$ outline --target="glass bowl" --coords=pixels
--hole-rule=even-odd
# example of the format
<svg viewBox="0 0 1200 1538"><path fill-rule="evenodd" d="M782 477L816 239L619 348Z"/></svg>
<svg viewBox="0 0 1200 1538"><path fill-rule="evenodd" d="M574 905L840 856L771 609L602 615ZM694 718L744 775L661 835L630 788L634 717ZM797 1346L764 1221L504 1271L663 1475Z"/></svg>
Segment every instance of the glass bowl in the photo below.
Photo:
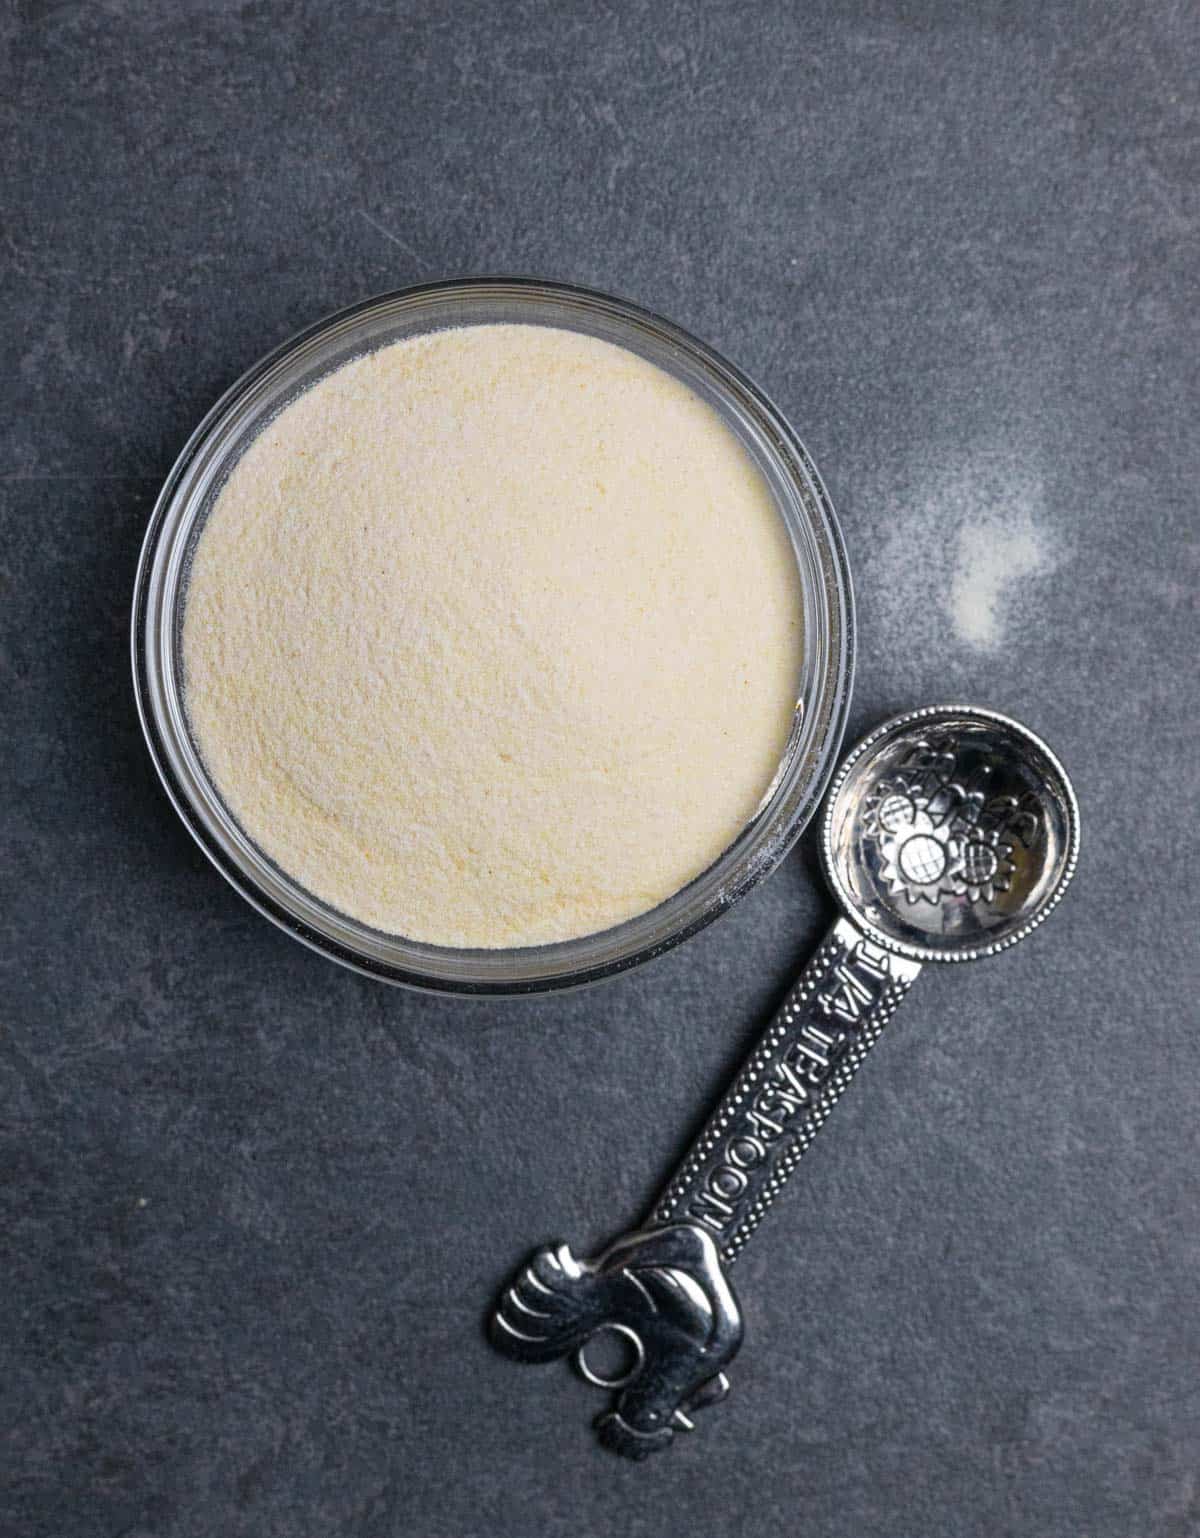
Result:
<svg viewBox="0 0 1200 1538"><path fill-rule="evenodd" d="M661 318L608 295L538 281L505 279L448 282L385 294L320 321L263 359L229 389L203 420L178 458L156 503L140 555L132 618L132 662L137 705L150 754L177 812L213 864L251 904L291 935L330 958L384 981L456 993L513 994L574 986L638 965L691 935L722 913L780 862L818 806L833 770L848 707L854 656L852 595L845 553L832 507L811 459L781 415L749 380L709 348ZM365 926L308 893L249 840L223 803L192 738L183 702L181 632L190 557L209 510L238 457L265 423L318 379L358 355L411 335L469 323L537 323L582 332L629 348L687 384L714 407L738 436L767 480L792 541L803 589L804 656L797 713L780 769L754 818L711 867L655 908L615 927L565 942L511 949L453 949L417 942Z"/></svg>

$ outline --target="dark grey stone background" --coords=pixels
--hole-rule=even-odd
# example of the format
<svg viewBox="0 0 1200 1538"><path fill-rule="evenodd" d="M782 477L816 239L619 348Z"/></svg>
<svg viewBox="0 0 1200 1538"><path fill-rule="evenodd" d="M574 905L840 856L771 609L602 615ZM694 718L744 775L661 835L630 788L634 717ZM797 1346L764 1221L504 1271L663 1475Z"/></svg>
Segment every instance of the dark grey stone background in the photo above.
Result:
<svg viewBox="0 0 1200 1538"><path fill-rule="evenodd" d="M566 1534L1178 1538L1200 1532L1200 1048L1195 917L1198 391L1198 11L1191 3L710 3L8 3L1 11L4 265L2 506L3 1164L0 1532L32 1538ZM552 275L629 295L707 337L760 381L794 420L828 479L855 564L863 645L851 731L910 705L959 696L1016 713L1047 736L1076 776L1086 835L1078 880L1058 915L1015 954L927 975L737 1271L749 1328L730 1400L665 1456L637 1468L599 1450L588 1427L600 1403L564 1368L520 1369L490 1352L480 1326L496 1287L537 1240L595 1245L636 1217L830 915L808 842L736 912L666 959L588 993L533 1002L458 1002L387 990L313 956L255 916L194 850L153 778L131 707L126 632L135 556L156 489L198 416L238 373L300 325L376 290L478 270ZM1032 517L1055 561L1008 596L999 646L961 640L947 603L963 523Z"/></svg>

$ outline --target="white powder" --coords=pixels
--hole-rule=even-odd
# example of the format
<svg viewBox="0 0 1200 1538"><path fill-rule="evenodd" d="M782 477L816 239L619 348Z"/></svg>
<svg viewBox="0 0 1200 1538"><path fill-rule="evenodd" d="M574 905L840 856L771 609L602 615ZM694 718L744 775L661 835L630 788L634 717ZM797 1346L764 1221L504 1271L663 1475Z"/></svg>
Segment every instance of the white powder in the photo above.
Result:
<svg viewBox="0 0 1200 1538"><path fill-rule="evenodd" d="M788 539L763 478L717 413L679 382L622 348L552 328L499 325L449 330L396 344L342 367L288 407L250 446L224 486L195 551L183 632L187 711L207 768L243 829L287 872L333 906L384 931L451 946L509 946L560 940L601 929L651 908L711 864L750 818L775 774L793 720L803 637L799 581Z"/></svg>
<svg viewBox="0 0 1200 1538"><path fill-rule="evenodd" d="M875 619L886 645L932 647L955 641L971 652L992 652L1030 625L1047 598L1046 581L1063 555L1048 512L1041 478L1013 469L1008 456L979 449L957 459L942 446L937 446L905 467L892 465L862 492L865 504L888 509L874 541L867 544L864 614Z"/></svg>
<svg viewBox="0 0 1200 1538"><path fill-rule="evenodd" d="M1010 518L991 517L964 524L959 532L949 597L950 610L958 637L978 648L992 648L1001 640L1005 607L1017 598L1023 580L1043 574L1050 564L1046 543L1027 511L1017 511Z"/></svg>

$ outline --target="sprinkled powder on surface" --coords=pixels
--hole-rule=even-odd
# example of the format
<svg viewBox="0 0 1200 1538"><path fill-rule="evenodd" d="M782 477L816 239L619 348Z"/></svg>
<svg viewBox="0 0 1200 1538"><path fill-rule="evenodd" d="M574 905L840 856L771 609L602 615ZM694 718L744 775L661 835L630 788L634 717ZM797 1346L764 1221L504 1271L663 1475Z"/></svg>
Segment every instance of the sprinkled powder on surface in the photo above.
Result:
<svg viewBox="0 0 1200 1538"><path fill-rule="evenodd" d="M1008 518L993 516L966 523L960 528L949 596L950 610L958 639L978 648L993 648L1003 638L1005 609L1016 599L1022 581L1045 574L1051 563L1047 542L1026 510L1017 510Z"/></svg>
<svg viewBox="0 0 1200 1538"><path fill-rule="evenodd" d="M800 674L802 634L799 579L787 534L762 476L716 412L680 382L623 348L559 329L498 324L449 330L400 342L341 367L291 404L249 446L220 493L195 551L184 619L185 704L207 770L248 835L290 875L332 906L384 931L451 946L510 946L561 940L602 929L651 908L709 866L752 816L775 774L791 727Z"/></svg>
<svg viewBox="0 0 1200 1538"><path fill-rule="evenodd" d="M1044 600L1043 582L1060 563L1059 545L1047 526L1041 483L1004 474L982 454L953 472L944 470L912 490L912 500L899 508L868 568L878 607L890 628L905 637L930 636L940 622L955 641L972 651L995 652L1031 614L1033 604Z"/></svg>

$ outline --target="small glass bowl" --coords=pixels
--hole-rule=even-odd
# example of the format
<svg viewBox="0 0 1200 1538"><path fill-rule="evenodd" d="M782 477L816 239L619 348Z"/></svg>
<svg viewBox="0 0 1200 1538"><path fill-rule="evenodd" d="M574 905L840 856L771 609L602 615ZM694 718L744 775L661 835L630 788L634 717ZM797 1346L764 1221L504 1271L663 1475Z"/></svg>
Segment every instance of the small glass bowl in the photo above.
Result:
<svg viewBox="0 0 1200 1538"><path fill-rule="evenodd" d="M231 387L202 421L173 467L154 508L139 561L132 618L132 664L139 714L152 758L178 814L214 865L251 904L295 938L347 966L388 982L457 993L514 994L576 986L641 963L699 931L777 865L808 822L828 785L842 736L852 680L854 640L851 586L841 535L825 489L809 456L781 415L750 381L705 345L653 314L600 293L531 279L451 281L382 295L322 320L270 354ZM225 806L202 761L184 711L181 632L190 557L208 513L235 462L257 433L291 400L348 360L402 338L437 329L498 321L547 325L585 333L628 348L683 381L713 406L741 440L767 480L791 537L802 583L804 650L799 707L781 766L756 815L714 864L659 906L618 926L564 942L511 949L453 949L417 942L363 925L304 890L249 839Z"/></svg>

